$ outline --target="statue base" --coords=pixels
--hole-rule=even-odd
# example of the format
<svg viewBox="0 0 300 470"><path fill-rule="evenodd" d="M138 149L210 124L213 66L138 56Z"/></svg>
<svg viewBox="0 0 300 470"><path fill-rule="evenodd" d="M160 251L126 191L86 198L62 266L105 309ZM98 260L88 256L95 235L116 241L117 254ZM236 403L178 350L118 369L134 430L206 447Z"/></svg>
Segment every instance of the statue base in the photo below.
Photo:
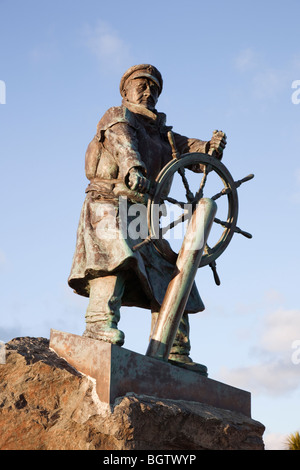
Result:
<svg viewBox="0 0 300 470"><path fill-rule="evenodd" d="M154 358L143 355L109 343L51 329L50 338L50 348L63 358L78 371L95 379L97 393L101 402L113 404L117 397L122 397L131 392L140 395L145 395L165 399L192 401L239 413L251 418L251 393L214 380Z"/></svg>

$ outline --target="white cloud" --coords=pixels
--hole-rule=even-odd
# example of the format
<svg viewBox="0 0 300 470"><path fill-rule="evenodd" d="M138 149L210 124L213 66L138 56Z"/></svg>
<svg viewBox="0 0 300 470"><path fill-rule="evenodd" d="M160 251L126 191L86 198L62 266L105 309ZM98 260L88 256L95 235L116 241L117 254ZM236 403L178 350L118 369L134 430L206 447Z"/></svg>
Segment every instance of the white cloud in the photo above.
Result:
<svg viewBox="0 0 300 470"><path fill-rule="evenodd" d="M277 396L292 392L299 388L299 380L300 366L299 361L294 361L292 357L300 356L298 344L300 344L300 310L289 310L279 309L266 315L260 327L261 332L258 337L257 344L251 349L252 357L259 358L259 363L255 363L245 367L241 367L230 370L224 367L220 373L223 380L233 385L258 394L266 394ZM295 351L295 344L298 349Z"/></svg>
<svg viewBox="0 0 300 470"><path fill-rule="evenodd" d="M244 72L255 69L257 67L258 59L257 55L252 48L246 48L239 53L235 60L235 65L238 70L242 72Z"/></svg>
<svg viewBox="0 0 300 470"><path fill-rule="evenodd" d="M276 97L280 93L289 90L290 86L290 78L293 74L297 74L298 68L298 61L292 60L284 66L280 68L274 67L259 53L250 47L241 51L234 60L234 65L239 72L247 76L250 81L252 96L257 99L264 100Z"/></svg>
<svg viewBox="0 0 300 470"><path fill-rule="evenodd" d="M282 305L284 302L284 295L283 297L282 293L275 289L271 288L267 290L266 290L264 294L264 298L268 305Z"/></svg>
<svg viewBox="0 0 300 470"><path fill-rule="evenodd" d="M265 449L268 450L286 450L286 441L287 437L288 436L277 433L269 433L264 436Z"/></svg>
<svg viewBox="0 0 300 470"><path fill-rule="evenodd" d="M280 309L268 315L265 320L264 330L261 339L261 346L269 352L282 353L289 351L293 342L298 339L300 340L300 310L286 310Z"/></svg>
<svg viewBox="0 0 300 470"><path fill-rule="evenodd" d="M103 68L110 71L123 71L128 65L132 61L131 57L130 48L126 41L121 38L118 33L107 23L99 20L94 27L86 25L84 29L85 42L91 52L97 59Z"/></svg>
<svg viewBox="0 0 300 470"><path fill-rule="evenodd" d="M285 394L296 390L299 386L299 378L300 366L293 365L290 357L284 357L270 360L268 362L256 364L251 366L238 368L231 370L226 368L222 368L220 373L223 380L232 385L242 389L247 390L254 394L259 395L267 394L269 396L281 396Z"/></svg>

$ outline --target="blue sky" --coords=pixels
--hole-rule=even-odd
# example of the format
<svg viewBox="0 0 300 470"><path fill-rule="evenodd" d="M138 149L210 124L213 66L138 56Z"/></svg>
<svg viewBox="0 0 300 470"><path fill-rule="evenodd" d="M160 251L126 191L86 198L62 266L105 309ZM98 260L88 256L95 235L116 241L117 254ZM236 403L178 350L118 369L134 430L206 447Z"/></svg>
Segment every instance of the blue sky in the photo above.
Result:
<svg viewBox="0 0 300 470"><path fill-rule="evenodd" d="M140 63L152 63L162 72L165 87L156 108L167 114L169 124L180 134L209 140L214 129L223 129L229 138L223 161L236 180L254 172L256 178L239 189L240 208L238 226L254 234L251 242L237 234L217 263L222 286L217 287L208 268L199 269L196 282L207 309L191 318L192 358L207 365L210 377L250 391L252 395L252 416L266 426L265 440L268 448L280 448L286 435L299 429L300 364L295 364L295 341L300 340L299 267L300 145L300 104L293 103L293 82L300 79L299 22L300 6L298 1L221 1L207 2L200 0L143 2L134 0L109 2L91 0L69 1L1 0L0 4L1 18L0 79L6 84L6 102L0 105L1 191L0 201L2 220L0 239L1 313L0 339L5 342L17 336L49 336L50 328L81 334L84 329L84 315L88 300L73 294L67 283L75 244L77 224L87 182L84 173L84 153L99 120L108 107L120 105L119 78L129 66ZM126 335L125 348L144 353L147 348L150 323L149 311L126 308L122 312L121 327Z"/></svg>

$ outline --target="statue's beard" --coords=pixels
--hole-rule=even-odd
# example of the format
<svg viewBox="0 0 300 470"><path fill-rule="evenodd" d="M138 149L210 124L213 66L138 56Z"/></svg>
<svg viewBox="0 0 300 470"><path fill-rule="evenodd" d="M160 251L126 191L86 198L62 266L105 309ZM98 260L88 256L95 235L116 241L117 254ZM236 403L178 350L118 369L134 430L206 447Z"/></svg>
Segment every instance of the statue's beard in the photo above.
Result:
<svg viewBox="0 0 300 470"><path fill-rule="evenodd" d="M157 112L155 108L149 109L151 108L149 108L143 104L134 103L125 99L124 98L122 102L125 107L126 107L131 111L135 113L140 114L149 118L155 121L157 118Z"/></svg>

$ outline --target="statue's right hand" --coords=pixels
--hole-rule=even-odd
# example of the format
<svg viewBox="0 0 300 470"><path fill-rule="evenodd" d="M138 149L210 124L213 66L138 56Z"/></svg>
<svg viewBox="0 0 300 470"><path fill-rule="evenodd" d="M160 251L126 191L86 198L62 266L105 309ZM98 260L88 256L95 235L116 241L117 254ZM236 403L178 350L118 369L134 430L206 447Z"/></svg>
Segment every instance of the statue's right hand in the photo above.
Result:
<svg viewBox="0 0 300 470"><path fill-rule="evenodd" d="M132 168L129 173L128 184L128 186L131 190L136 191L141 193L145 193L149 191L150 187L150 181L144 176L139 168Z"/></svg>

